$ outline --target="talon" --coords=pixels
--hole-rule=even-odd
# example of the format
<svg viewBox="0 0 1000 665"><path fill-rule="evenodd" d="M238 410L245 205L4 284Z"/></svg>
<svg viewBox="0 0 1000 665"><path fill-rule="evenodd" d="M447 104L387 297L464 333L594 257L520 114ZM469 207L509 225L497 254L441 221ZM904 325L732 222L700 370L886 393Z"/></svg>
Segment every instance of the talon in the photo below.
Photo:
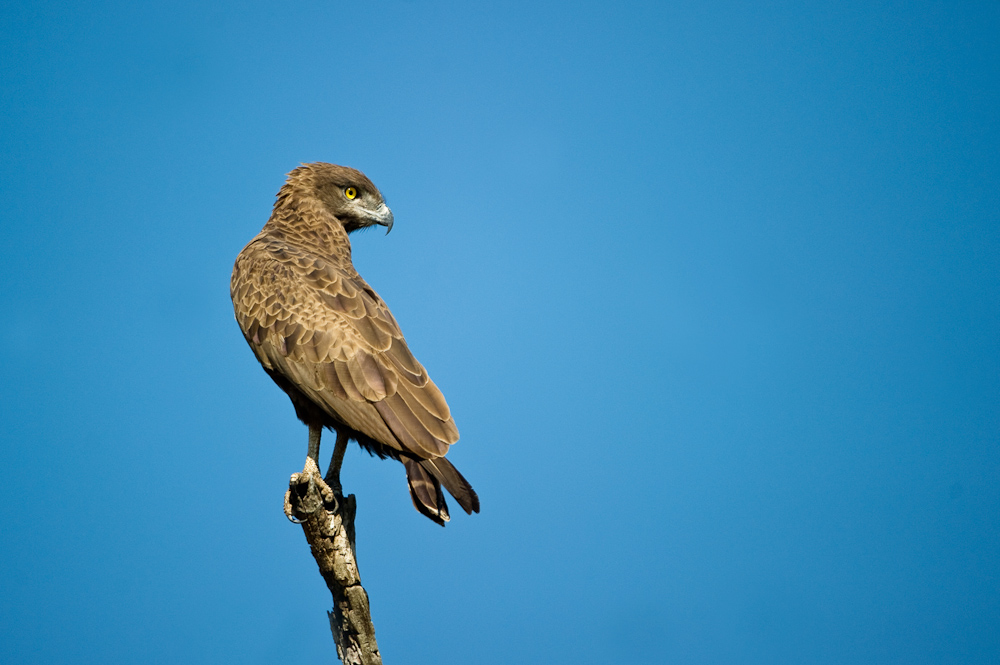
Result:
<svg viewBox="0 0 1000 665"><path fill-rule="evenodd" d="M294 524L301 524L304 522L296 518L292 513L291 500L291 490L286 490L284 501L284 512L287 519ZM295 476L299 474L293 474L292 482L295 482Z"/></svg>
<svg viewBox="0 0 1000 665"><path fill-rule="evenodd" d="M333 505L332 512L337 512L339 509L339 502L337 499L338 492L322 478L317 475L316 482L319 488L323 498L324 505L329 511L331 503Z"/></svg>
<svg viewBox="0 0 1000 665"><path fill-rule="evenodd" d="M334 492L328 484L316 473L315 481L317 484L323 497L325 503L335 500L335 496Z"/></svg>

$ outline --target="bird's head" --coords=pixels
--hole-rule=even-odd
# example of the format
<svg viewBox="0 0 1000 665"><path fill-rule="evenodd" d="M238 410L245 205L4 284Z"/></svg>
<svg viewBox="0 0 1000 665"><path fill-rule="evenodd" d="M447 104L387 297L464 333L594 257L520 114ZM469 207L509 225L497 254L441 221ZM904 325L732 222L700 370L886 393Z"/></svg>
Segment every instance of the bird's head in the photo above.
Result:
<svg viewBox="0 0 1000 665"><path fill-rule="evenodd" d="M320 162L301 165L289 173L286 186L299 193L318 199L341 223L348 233L375 225L387 226L387 233L392 230L393 214L386 204L380 191L364 174L353 168Z"/></svg>

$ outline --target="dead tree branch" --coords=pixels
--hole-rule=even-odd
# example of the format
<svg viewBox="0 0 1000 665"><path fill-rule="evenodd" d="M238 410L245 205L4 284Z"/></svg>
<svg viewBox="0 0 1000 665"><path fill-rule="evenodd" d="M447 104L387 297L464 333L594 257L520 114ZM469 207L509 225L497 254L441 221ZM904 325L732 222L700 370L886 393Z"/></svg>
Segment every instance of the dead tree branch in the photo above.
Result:
<svg viewBox="0 0 1000 665"><path fill-rule="evenodd" d="M382 665L370 613L368 596L361 584L355 553L355 533L354 524L356 503L354 495L343 496L339 480L339 463L344 456L339 436L333 462L325 480L321 476L314 457L308 457L303 471L292 475L285 497L285 514L293 521L300 523L323 578L332 595L334 608L328 615L339 658L346 665Z"/></svg>

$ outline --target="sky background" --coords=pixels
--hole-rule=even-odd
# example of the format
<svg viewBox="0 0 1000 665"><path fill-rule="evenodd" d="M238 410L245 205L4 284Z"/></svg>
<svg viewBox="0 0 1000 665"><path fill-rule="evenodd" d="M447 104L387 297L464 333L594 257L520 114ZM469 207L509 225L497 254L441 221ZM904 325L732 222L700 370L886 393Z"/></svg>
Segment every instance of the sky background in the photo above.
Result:
<svg viewBox="0 0 1000 665"><path fill-rule="evenodd" d="M448 456L480 492L483 512L440 528L413 511L401 467L350 449L342 479L358 500L358 554L385 663L906 663L997 663L1000 653L1000 13L997 3L910 2L791 3L303 3L6 3L0 11L0 657L3 663L330 663L329 598L301 532L282 515L282 493L304 460L307 433L287 399L260 369L233 319L228 284L234 258L265 222L285 174L301 162L326 161L359 167L381 188L395 214L395 229L354 236L355 265L391 307L415 353L447 396L463 438Z"/></svg>

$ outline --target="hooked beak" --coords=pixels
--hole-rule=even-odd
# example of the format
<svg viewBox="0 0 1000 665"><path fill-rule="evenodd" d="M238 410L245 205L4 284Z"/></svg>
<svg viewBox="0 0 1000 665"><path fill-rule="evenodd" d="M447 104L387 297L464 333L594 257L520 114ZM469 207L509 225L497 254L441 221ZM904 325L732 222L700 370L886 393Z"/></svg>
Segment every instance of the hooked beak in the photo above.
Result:
<svg viewBox="0 0 1000 665"><path fill-rule="evenodd" d="M387 227L386 236L391 231L394 221L392 212L383 201L372 213L371 217L374 223L380 225Z"/></svg>

